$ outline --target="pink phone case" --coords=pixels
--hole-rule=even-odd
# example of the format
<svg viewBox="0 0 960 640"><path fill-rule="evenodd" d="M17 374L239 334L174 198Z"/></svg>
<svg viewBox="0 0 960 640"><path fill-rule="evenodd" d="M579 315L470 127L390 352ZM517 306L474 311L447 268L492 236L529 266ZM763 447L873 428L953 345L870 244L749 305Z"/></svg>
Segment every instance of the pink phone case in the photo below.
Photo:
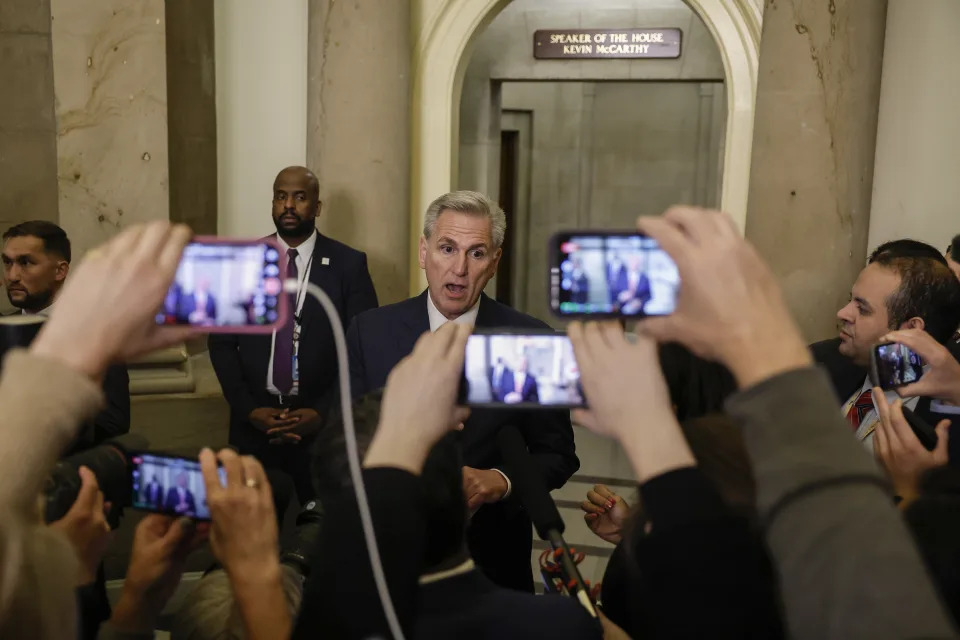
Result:
<svg viewBox="0 0 960 640"><path fill-rule="evenodd" d="M277 251L280 256L278 263L279 271L277 278L277 293L278 303L276 310L278 316L276 321L270 324L254 325L212 326L193 325L198 333L253 334L269 334L287 322L290 313L289 296L283 293L283 281L282 274L286 274L286 264L283 251L274 238L252 239L238 239L213 236L195 236L189 244L216 245L249 246L268 245ZM192 326L181 323L164 325L167 326ZM272 292L268 286L268 294Z"/></svg>

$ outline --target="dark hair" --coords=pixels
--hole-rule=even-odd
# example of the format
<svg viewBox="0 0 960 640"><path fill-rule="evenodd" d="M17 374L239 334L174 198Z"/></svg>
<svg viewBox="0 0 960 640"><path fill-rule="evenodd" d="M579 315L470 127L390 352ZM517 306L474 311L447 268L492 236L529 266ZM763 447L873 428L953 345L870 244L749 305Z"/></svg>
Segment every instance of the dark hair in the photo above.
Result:
<svg viewBox="0 0 960 640"><path fill-rule="evenodd" d="M923 318L925 331L940 343L945 343L960 325L960 280L941 262L926 258L906 257L893 257L887 254L880 254L876 260L876 264L896 272L902 280L896 291L887 298L886 302L889 318L889 327L894 330L913 317Z"/></svg>
<svg viewBox="0 0 960 640"><path fill-rule="evenodd" d="M868 264L872 264L882 256L889 259L896 258L930 258L946 266L946 260L940 251L931 245L923 242L911 239L899 239L880 244L868 258Z"/></svg>
<svg viewBox="0 0 960 640"><path fill-rule="evenodd" d="M34 236L41 239L44 245L44 251L57 256L70 263L71 259L71 245L66 233L62 228L52 222L41 220L34 220L20 223L9 228L1 237L5 240L16 237Z"/></svg>
<svg viewBox="0 0 960 640"><path fill-rule="evenodd" d="M456 433L450 433L436 444L427 457L421 476L427 515L427 529L424 548L423 568L427 570L450 558L464 548L467 519L467 510L463 495L462 462ZM337 500L345 491L352 490L341 411L337 405L331 412L326 427L318 433L313 451L312 470L314 484L321 502ZM378 427L383 390L375 390L353 402L354 423L359 457L363 458Z"/></svg>
<svg viewBox="0 0 960 640"><path fill-rule="evenodd" d="M741 430L727 414L714 413L683 422L681 428L700 471L716 488L730 508L752 519L756 518L756 487L751 461L744 442Z"/></svg>
<svg viewBox="0 0 960 640"><path fill-rule="evenodd" d="M953 238L949 247L948 248L948 253L951 259L955 262L960 262L960 233Z"/></svg>

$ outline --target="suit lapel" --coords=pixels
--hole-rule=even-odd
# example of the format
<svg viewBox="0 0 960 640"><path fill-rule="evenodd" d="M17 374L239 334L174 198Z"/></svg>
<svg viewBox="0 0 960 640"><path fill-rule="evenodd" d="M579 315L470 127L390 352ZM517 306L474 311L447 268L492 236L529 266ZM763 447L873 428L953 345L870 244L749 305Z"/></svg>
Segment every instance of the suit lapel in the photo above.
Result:
<svg viewBox="0 0 960 640"><path fill-rule="evenodd" d="M489 328L498 326L498 317L496 303L482 292L476 322L476 326Z"/></svg>
<svg viewBox="0 0 960 640"><path fill-rule="evenodd" d="M337 282L329 264L329 255L327 239L318 231L315 245L311 258L309 277L309 282L316 285L336 301ZM324 313L320 303L304 290L302 295L306 297L304 301L304 312L302 316L302 328L306 329L316 321L317 317ZM324 259L327 259L327 264L324 264Z"/></svg>
<svg viewBox="0 0 960 640"><path fill-rule="evenodd" d="M428 291L426 290L419 295L400 304L401 311L398 324L398 331L396 335L397 345L401 352L408 354L412 351L412 347L421 335L431 330L427 308L427 299Z"/></svg>

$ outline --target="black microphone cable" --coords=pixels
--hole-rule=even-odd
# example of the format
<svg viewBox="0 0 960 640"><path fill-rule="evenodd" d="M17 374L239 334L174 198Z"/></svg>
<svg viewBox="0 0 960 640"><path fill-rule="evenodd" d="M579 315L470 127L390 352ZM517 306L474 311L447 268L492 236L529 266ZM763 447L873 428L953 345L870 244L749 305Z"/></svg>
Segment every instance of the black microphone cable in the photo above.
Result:
<svg viewBox="0 0 960 640"><path fill-rule="evenodd" d="M550 543L561 572L564 588L569 595L577 600L599 625L597 610L567 544L562 536L565 525L543 479L536 471L535 465L517 428L508 424L500 430L497 437L499 447L506 467L510 472L512 489L526 510L540 538Z"/></svg>

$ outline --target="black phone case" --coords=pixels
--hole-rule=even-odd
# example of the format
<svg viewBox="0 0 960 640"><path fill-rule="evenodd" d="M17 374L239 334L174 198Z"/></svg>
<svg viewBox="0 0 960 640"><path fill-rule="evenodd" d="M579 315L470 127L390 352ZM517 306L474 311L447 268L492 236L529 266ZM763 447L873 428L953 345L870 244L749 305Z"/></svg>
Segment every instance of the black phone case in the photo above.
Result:
<svg viewBox="0 0 960 640"><path fill-rule="evenodd" d="M903 413L908 423L922 445L928 450L933 450L936 446L938 442L938 436L934 427L929 424L907 407L903 407Z"/></svg>

